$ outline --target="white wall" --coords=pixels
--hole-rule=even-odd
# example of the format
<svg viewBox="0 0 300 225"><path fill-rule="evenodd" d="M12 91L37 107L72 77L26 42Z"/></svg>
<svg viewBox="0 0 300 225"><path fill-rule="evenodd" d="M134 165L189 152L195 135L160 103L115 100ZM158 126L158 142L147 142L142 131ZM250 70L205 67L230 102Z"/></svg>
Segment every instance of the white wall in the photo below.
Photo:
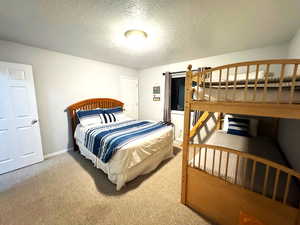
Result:
<svg viewBox="0 0 300 225"><path fill-rule="evenodd" d="M300 147L299 143L300 137L300 120L288 119L280 119L279 121L278 138L279 144L287 159L293 168L300 172L300 165L299 161L300 157Z"/></svg>
<svg viewBox="0 0 300 225"><path fill-rule="evenodd" d="M298 58L299 60L300 56L300 29L299 29L291 41L290 40L289 50L288 54L289 58Z"/></svg>
<svg viewBox="0 0 300 225"><path fill-rule="evenodd" d="M300 137L300 120L286 119L280 119L279 126L278 138L279 144L286 157L294 169L295 169L300 172L300 165L299 161L300 157L300 147L299 143ZM291 41L290 40L289 51L289 58L295 58L300 59L300 28Z"/></svg>
<svg viewBox="0 0 300 225"><path fill-rule="evenodd" d="M161 73L168 71L179 71L186 70L188 64L192 64L194 68L202 67L207 66L213 67L231 63L253 60L267 59L286 58L288 55L288 43L284 43L276 46L271 46L263 48L253 49L216 56L204 58L172 64L165 65L146 69L139 71L139 83L140 93L139 100L140 104L139 113L140 119L145 119L162 120L163 116L163 108L164 78ZM182 130L183 122L183 116L177 115L171 115L174 119L176 128L175 133L177 139L181 138L180 130ZM157 102L152 100L152 87L160 84L161 88L161 101Z"/></svg>
<svg viewBox="0 0 300 225"><path fill-rule="evenodd" d="M33 69L40 121L44 154L48 154L66 149L72 147L67 117L65 110L67 106L81 100L98 97L109 97L118 99L120 96L120 76L137 76L137 71L132 69L85 59L42 49L22 45L4 41L0 41L0 61L28 64L32 65Z"/></svg>

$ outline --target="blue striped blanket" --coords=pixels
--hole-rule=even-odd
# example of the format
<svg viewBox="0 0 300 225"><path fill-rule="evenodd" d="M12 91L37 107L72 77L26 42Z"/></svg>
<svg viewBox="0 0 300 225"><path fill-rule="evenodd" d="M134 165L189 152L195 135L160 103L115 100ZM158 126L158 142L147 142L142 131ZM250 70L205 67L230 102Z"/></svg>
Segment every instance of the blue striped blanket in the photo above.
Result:
<svg viewBox="0 0 300 225"><path fill-rule="evenodd" d="M114 123L93 127L86 130L84 140L84 146L101 160L105 163L109 161L115 152L116 152L126 144L132 141L150 134L162 128L168 126L162 122L138 121L134 120L127 121Z"/></svg>

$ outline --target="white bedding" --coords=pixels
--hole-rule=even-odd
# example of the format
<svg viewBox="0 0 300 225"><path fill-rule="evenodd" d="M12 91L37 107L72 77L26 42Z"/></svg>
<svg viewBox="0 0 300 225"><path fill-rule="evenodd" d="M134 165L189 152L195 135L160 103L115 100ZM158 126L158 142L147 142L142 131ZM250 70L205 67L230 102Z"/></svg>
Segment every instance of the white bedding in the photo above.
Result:
<svg viewBox="0 0 300 225"><path fill-rule="evenodd" d="M213 101L211 102L220 101L224 101L249 102L253 101L254 92L254 88L249 88L246 95L245 88L236 89L235 91L233 88L227 90L225 89L211 88L211 90L208 88L203 89L201 86L198 90L198 100ZM261 102L276 103L278 98L278 88L268 88L264 99L264 88L260 88L256 90L255 97L255 102ZM291 93L290 88L287 89L283 88L279 99L280 103L288 103L290 98ZM294 93L293 99L293 103L300 104L300 92L297 88ZM197 100L197 88L194 88L195 92L194 93L194 99ZM226 94L227 91L227 96Z"/></svg>
<svg viewBox="0 0 300 225"><path fill-rule="evenodd" d="M135 140L125 145L112 156L108 163L104 163L100 160L83 145L84 135L86 130L94 126L98 126L100 124L94 124L86 127L78 125L75 131L75 138L80 150L81 154L92 161L96 167L101 169L107 174L110 181L117 185L117 190L120 190L124 184L140 175L148 173L152 171L164 160L173 156L173 131L172 127L168 126L146 136L141 139Z"/></svg>

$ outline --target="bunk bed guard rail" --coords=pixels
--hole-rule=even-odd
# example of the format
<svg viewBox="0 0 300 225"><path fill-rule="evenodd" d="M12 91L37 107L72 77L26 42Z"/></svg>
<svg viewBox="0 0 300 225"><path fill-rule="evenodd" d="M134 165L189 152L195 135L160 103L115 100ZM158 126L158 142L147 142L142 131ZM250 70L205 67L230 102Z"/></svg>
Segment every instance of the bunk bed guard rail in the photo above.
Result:
<svg viewBox="0 0 300 225"><path fill-rule="evenodd" d="M235 113L246 114L250 114L262 116L273 116L269 114L273 114L278 117L293 118L300 118L300 76L299 59L279 59L275 60L269 60L245 62L226 65L213 68L192 73L190 68L186 76L190 76L190 92L191 90L190 100L196 103L192 106L192 110L217 111L229 112L234 109ZM278 113L278 108L280 111L283 104L286 108L285 112ZM253 107L250 112L244 109L248 107Z"/></svg>

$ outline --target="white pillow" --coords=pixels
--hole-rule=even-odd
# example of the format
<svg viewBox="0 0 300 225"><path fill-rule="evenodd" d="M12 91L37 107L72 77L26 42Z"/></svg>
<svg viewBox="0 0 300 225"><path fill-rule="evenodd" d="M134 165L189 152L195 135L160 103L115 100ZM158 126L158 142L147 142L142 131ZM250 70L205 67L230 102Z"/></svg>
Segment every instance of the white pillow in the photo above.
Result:
<svg viewBox="0 0 300 225"><path fill-rule="evenodd" d="M97 123L101 123L101 118L100 120L99 114L103 112L102 111L101 109L96 109L92 110L77 110L76 113L81 125L84 126L86 126Z"/></svg>

